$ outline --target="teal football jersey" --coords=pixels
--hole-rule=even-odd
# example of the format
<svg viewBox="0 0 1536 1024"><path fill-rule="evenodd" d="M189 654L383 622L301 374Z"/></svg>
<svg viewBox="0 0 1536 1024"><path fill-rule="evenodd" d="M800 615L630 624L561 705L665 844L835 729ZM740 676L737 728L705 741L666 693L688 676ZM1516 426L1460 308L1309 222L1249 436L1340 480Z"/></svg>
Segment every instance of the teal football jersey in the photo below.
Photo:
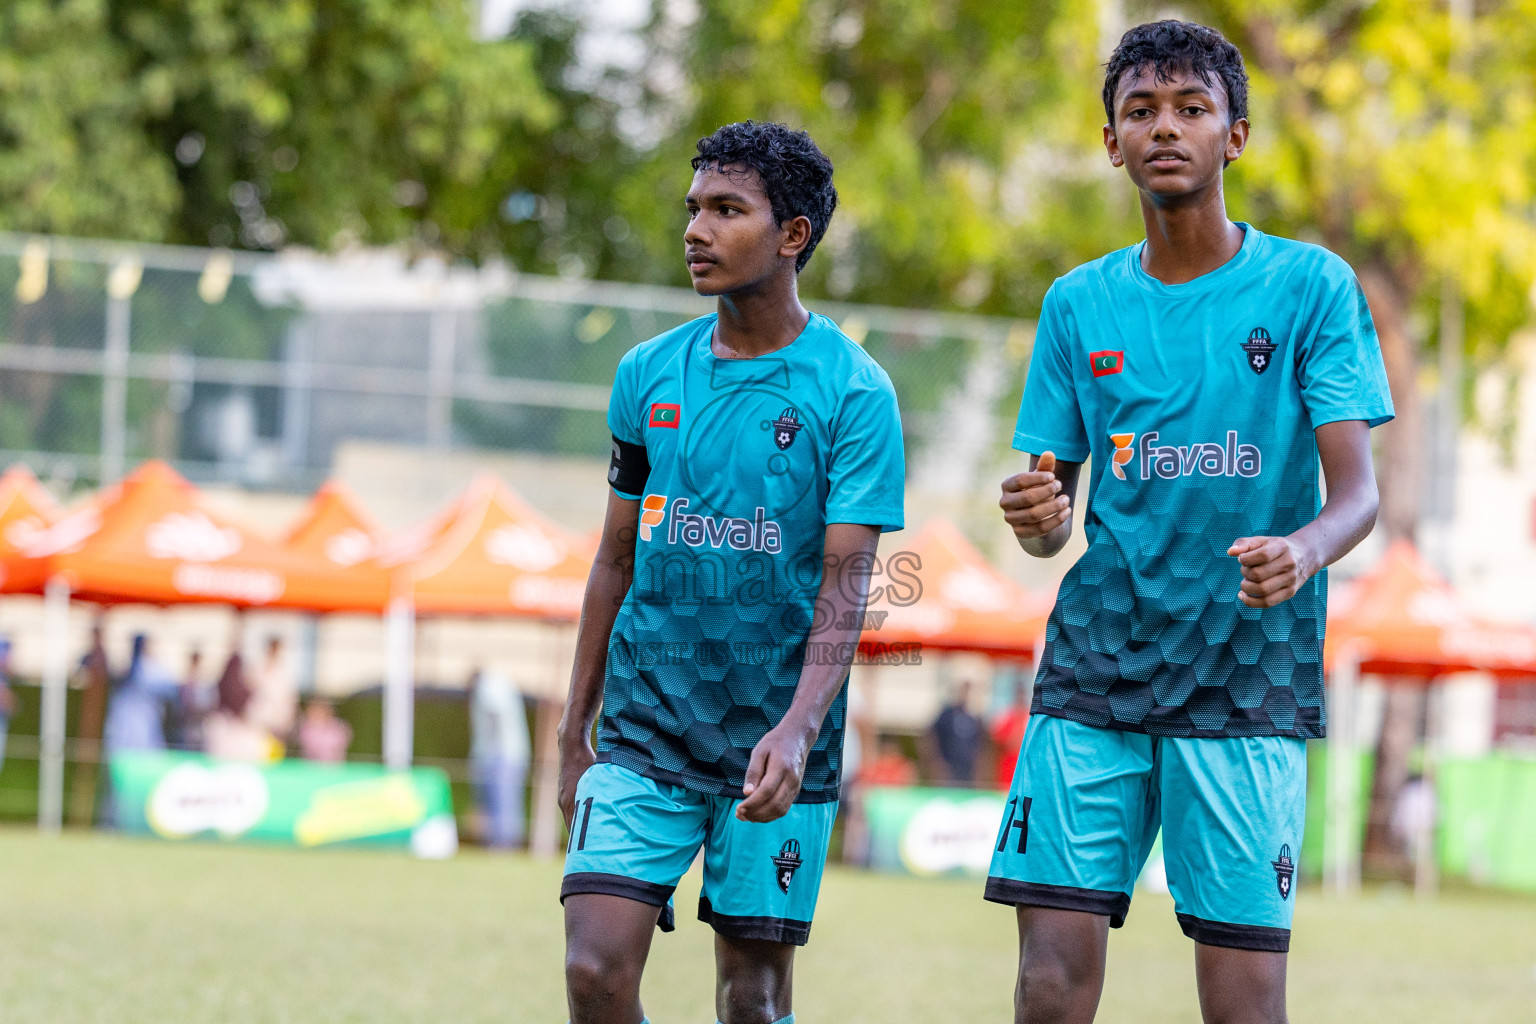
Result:
<svg viewBox="0 0 1536 1024"><path fill-rule="evenodd" d="M1185 284L1166 286L1141 269L1142 242L1083 266L1055 282L1045 298L1013 447L1088 465L1088 497L1077 501L1088 549L1064 576L1047 629L1047 644L1035 687L1034 710L1098 726L1173 736L1322 736L1325 724L1321 662L1326 611L1326 574L1320 571L1288 602L1260 611L1238 601L1241 567L1226 551L1239 536L1288 535L1315 518L1320 507L1316 426L1345 419L1384 424L1394 413L1367 301L1347 263L1321 247L1268 236L1244 224L1244 245L1228 264Z"/></svg>
<svg viewBox="0 0 1536 1024"><path fill-rule="evenodd" d="M829 320L815 313L794 343L769 355L743 360L718 358L710 348L717 316L711 314L635 347L620 361L610 401L608 426L619 443L643 446L650 469L642 494L624 491L618 473L609 476L620 496L642 501L633 580L611 634L598 743L598 759L701 792L739 798L752 748L788 711L806 657L836 656L819 648L811 631L828 523L864 524L894 531L903 525L904 463L902 432L894 389L882 368ZM805 766L801 802L837 799L845 696L838 696Z"/></svg>

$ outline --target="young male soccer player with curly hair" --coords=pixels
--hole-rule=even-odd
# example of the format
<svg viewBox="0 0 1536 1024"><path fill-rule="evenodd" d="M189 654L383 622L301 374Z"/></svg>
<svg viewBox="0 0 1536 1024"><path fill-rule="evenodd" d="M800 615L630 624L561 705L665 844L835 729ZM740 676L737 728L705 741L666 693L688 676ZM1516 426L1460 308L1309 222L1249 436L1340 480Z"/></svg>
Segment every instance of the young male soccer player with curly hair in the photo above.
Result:
<svg viewBox="0 0 1536 1024"><path fill-rule="evenodd" d="M836 203L831 164L805 132L749 121L726 126L699 142L686 206L685 259L697 292L718 297L718 311L637 346L618 365L608 416L614 443L607 516L585 599L569 702L561 728L560 802L571 834L562 889L567 935L566 977L572 1024L637 1024L643 1019L638 987L654 929L671 930L673 888L703 847L704 877L698 916L716 930L716 1013L724 1024L790 1023L794 947L806 943L836 808L848 669L856 646L878 535L903 526L903 450L896 396L884 371L828 319L805 311L797 297L796 278L826 230ZM590 738L600 702L602 712L595 753Z"/></svg>
<svg viewBox="0 0 1536 1024"><path fill-rule="evenodd" d="M1366 302L1348 265L1323 248L1278 238L1226 218L1222 169L1242 155L1248 136L1246 76L1240 52L1215 30L1166 20L1129 30L1107 64L1105 148L1139 190L1147 239L1077 269L1053 284L1045 299L1013 447L1031 454L1030 471L1005 479L1000 504L1023 549L1040 558L1057 554L1072 530L1081 465L1092 454L1093 472L1084 518L1088 548L1060 584L1026 734L986 886L987 899L1017 906L1021 951L1015 1010L1017 1022L1067 1024L1093 1020L1102 986L1108 929L1123 923L1134 884L1160 826L1178 921L1196 944L1196 980L1207 1024L1279 1024L1285 1020L1285 971L1305 804L1305 739L1323 736L1322 654L1326 588L1324 569L1368 535L1378 509L1368 431L1393 416L1384 370ZM1318 463L1328 485L1319 509Z"/></svg>

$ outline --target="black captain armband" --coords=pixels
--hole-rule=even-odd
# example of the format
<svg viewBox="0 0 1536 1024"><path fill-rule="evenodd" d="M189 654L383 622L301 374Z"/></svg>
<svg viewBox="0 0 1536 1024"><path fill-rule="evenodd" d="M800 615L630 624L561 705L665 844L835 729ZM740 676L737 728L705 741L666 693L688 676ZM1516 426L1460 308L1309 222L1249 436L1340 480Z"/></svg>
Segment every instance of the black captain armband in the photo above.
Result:
<svg viewBox="0 0 1536 1024"><path fill-rule="evenodd" d="M614 436L608 479L614 489L625 494L642 494L650 474L650 466L644 445L628 443Z"/></svg>

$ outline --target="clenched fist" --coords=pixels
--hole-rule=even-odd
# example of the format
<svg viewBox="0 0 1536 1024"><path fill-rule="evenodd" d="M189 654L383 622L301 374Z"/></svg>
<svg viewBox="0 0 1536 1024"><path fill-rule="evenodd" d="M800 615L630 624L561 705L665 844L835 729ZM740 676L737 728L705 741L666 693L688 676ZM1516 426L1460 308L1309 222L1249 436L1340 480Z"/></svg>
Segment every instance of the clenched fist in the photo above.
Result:
<svg viewBox="0 0 1536 1024"><path fill-rule="evenodd" d="M1274 607L1291 598L1317 570L1316 561L1304 547L1287 537L1260 536L1237 539L1228 550L1228 554L1238 559L1243 577L1238 597L1245 606L1257 608Z"/></svg>
<svg viewBox="0 0 1536 1024"><path fill-rule="evenodd" d="M1035 470L1010 476L1002 482L1002 496L999 502L1006 521L1020 540L1043 537L1070 520L1070 498L1062 492L1064 483L1055 475L1056 461L1053 452L1046 452L1039 458Z"/></svg>

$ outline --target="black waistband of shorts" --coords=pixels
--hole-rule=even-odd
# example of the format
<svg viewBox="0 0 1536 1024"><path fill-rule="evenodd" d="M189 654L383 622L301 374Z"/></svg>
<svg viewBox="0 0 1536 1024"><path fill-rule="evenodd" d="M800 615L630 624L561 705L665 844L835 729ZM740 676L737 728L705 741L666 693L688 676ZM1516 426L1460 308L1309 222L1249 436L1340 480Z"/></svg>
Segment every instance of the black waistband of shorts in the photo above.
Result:
<svg viewBox="0 0 1536 1024"><path fill-rule="evenodd" d="M568 896L592 894L617 896L661 908L657 926L666 933L675 929L675 918L673 909L669 902L676 886L668 886L614 874L594 872L576 872L564 876L560 894L561 904Z"/></svg>
<svg viewBox="0 0 1536 1024"><path fill-rule="evenodd" d="M800 946L807 944L811 922L764 916L742 916L728 915L715 911L707 898L700 896L698 919L710 925L717 933L727 938L770 941Z"/></svg>
<svg viewBox="0 0 1536 1024"><path fill-rule="evenodd" d="M1110 927L1118 928L1122 926L1128 913L1131 897L1123 892L1026 882L994 876L987 878L984 896L987 901L1016 906L1031 906L1088 913L1110 917Z"/></svg>
<svg viewBox="0 0 1536 1024"><path fill-rule="evenodd" d="M709 796L716 796L740 801L746 797L742 788L720 780L702 780L698 777L659 768L631 750L623 747L610 747L596 752L596 762L613 764L659 783L677 786ZM795 799L794 804L835 803L839 798L839 785L835 782L820 789L802 789Z"/></svg>
<svg viewBox="0 0 1536 1024"><path fill-rule="evenodd" d="M1198 728L1184 706L1170 707L1154 705L1140 721L1128 722L1117 719L1107 697L1077 688L1075 683L1058 682L1055 688L1068 694L1062 706L1045 704L1045 691L1052 686L1044 681L1036 683L1031 704L1031 715L1040 714L1076 722L1093 727L1176 739L1231 739L1277 737L1307 740L1325 738L1326 732L1323 710L1320 706L1296 706L1291 728L1279 728L1263 708L1233 708L1222 728L1211 730Z"/></svg>
<svg viewBox="0 0 1536 1024"><path fill-rule="evenodd" d="M1177 912L1176 917L1185 935L1197 942L1206 945L1252 951L1288 953L1291 933L1290 929L1212 921Z"/></svg>

